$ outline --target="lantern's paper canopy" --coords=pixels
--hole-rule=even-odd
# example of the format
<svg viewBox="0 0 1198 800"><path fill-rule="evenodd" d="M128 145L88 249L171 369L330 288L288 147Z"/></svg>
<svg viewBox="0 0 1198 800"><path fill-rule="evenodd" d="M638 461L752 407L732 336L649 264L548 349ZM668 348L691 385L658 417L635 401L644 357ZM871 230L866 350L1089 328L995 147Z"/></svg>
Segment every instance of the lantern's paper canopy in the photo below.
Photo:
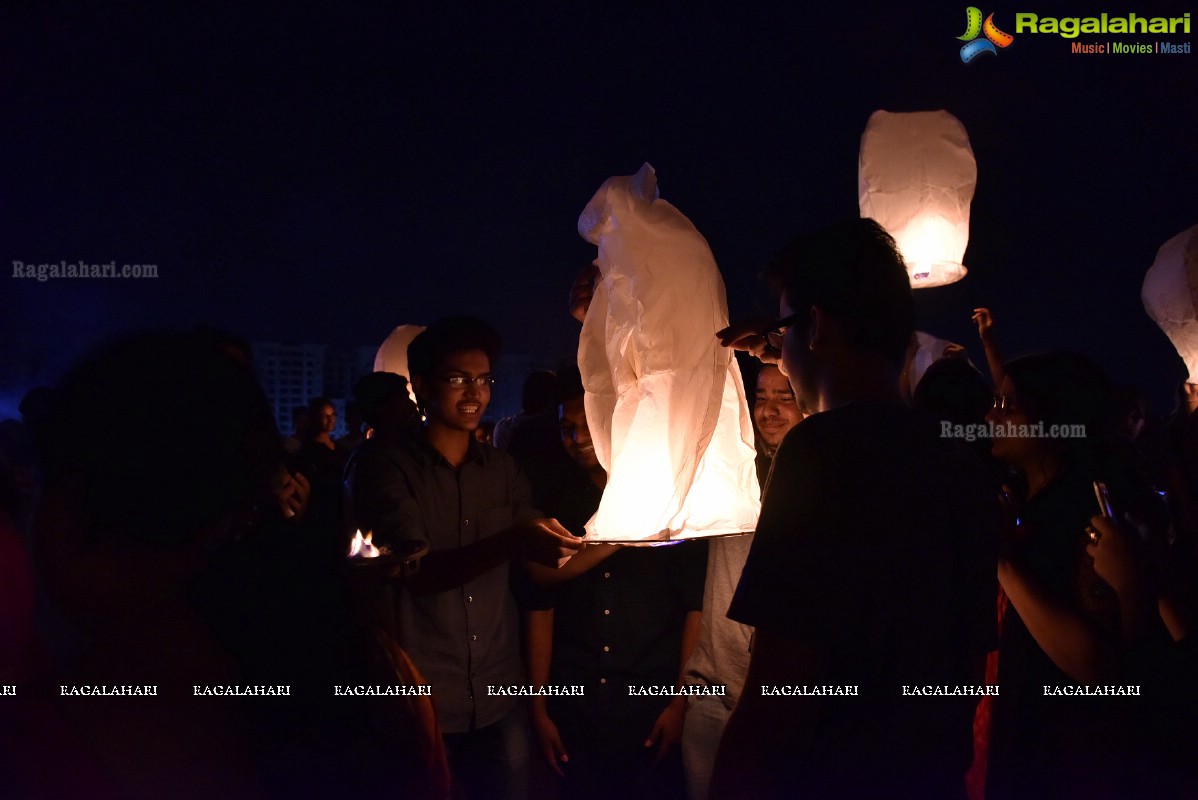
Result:
<svg viewBox="0 0 1198 800"><path fill-rule="evenodd" d="M412 340L420 333L426 329L422 326L406 324L396 327L382 344L376 354L374 364L374 371L391 372L402 376L409 381L408 393L413 403L417 403L414 392L410 384L407 351Z"/></svg>
<svg viewBox="0 0 1198 800"><path fill-rule="evenodd" d="M724 283L706 240L682 213L657 196L656 175L647 163L633 176L613 177L603 184L579 217L578 230L585 239L597 245L600 276L581 332L578 360L585 390L585 407L597 457L609 476L599 509L586 526L588 540L628 542L677 539L750 532L756 528L760 492L755 470L752 426L741 377L730 350L720 346L714 332L728 325Z"/></svg>
<svg viewBox="0 0 1198 800"><path fill-rule="evenodd" d="M952 114L942 111L903 113L876 111L871 115L861 141L859 161L859 205L861 217L872 218L884 227L895 239L906 262L912 288L925 288L954 283L967 273L962 261L968 240L970 204L976 184L976 165L965 128Z"/></svg>
<svg viewBox="0 0 1198 800"><path fill-rule="evenodd" d="M1198 224L1174 237L1161 246L1154 262L1146 274L1142 288L1142 298L1146 311L1168 337L1185 363L1189 382L1198 382L1198 283Z"/></svg>
<svg viewBox="0 0 1198 800"><path fill-rule="evenodd" d="M950 341L941 339L923 331L915 331L917 347L909 366L909 380L910 392L914 392L922 378L932 364L944 357L945 350L955 344Z"/></svg>

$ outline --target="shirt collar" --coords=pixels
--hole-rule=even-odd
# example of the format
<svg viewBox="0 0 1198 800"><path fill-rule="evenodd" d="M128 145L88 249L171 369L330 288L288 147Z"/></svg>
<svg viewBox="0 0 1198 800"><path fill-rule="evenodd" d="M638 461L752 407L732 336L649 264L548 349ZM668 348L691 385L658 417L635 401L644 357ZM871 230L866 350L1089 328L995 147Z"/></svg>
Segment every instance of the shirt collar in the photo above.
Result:
<svg viewBox="0 0 1198 800"><path fill-rule="evenodd" d="M439 464L451 469L455 468L445 458L443 454L427 440L427 428L421 428L412 438L413 450L422 461L428 466ZM463 464L470 463L484 464L488 457L487 448L471 436Z"/></svg>

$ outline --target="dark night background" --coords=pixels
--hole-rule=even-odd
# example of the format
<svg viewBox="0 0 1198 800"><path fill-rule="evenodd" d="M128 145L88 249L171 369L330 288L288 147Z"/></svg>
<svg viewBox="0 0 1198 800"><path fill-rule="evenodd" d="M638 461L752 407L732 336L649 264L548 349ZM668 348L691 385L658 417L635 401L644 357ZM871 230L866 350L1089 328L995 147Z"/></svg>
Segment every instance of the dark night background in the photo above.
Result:
<svg viewBox="0 0 1198 800"><path fill-rule="evenodd" d="M52 380L87 347L116 332L147 326L213 324L254 339L373 346L395 326L466 311L489 319L505 334L510 351L559 358L576 346L577 324L566 316L565 291L593 251L574 231L578 213L604 178L654 163L662 192L706 234L725 275L733 318L769 307L755 274L774 249L796 234L857 213L856 161L860 135L871 112L945 108L964 121L980 171L964 282L918 293L920 328L966 344L982 366L970 309L989 305L1008 356L1046 348L1076 348L1097 357L1118 381L1140 384L1163 412L1185 368L1139 303L1140 283L1160 244L1197 222L1198 55L1074 55L1059 35L1017 35L1013 47L964 65L958 56L966 3L825 6L707 12L655 3L560 7L540 12L448 6L436 14L367 3L189 10L171 5L9 1L0 7L0 104L5 116L0 174L0 417L11 415L24 390ZM11 261L157 263L157 280L28 281L11 278ZM1176 16L1192 8L1174 2L1053 4L1022 2L981 9L1014 34L1014 13ZM1194 41L1194 37L1126 36L1126 40Z"/></svg>

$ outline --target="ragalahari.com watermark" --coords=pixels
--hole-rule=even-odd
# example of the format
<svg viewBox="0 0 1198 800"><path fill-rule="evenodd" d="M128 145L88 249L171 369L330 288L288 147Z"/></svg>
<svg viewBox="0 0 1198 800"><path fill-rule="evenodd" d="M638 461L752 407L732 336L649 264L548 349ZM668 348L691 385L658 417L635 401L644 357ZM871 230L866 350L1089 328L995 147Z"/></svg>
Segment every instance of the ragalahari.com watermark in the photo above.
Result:
<svg viewBox="0 0 1198 800"><path fill-rule="evenodd" d="M967 442L973 442L982 439L1011 438L1032 439L1057 438L1068 439L1086 438L1086 426L1082 424L1047 425L1043 422L1027 424L1017 424L1010 422L995 423L991 421L978 424L955 424L948 421L941 421L941 438L950 438L963 439Z"/></svg>
<svg viewBox="0 0 1198 800"><path fill-rule="evenodd" d="M83 261L68 262L62 259L58 262L33 264L14 260L12 278L43 282L54 279L129 279L158 278L158 264L128 264L118 265L115 260L103 263L91 263Z"/></svg>

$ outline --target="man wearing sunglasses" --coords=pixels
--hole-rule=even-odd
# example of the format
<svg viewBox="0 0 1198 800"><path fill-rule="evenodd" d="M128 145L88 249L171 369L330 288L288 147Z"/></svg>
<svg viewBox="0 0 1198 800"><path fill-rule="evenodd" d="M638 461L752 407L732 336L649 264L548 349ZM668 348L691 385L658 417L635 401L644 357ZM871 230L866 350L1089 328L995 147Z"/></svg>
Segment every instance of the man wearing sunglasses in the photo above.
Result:
<svg viewBox="0 0 1198 800"><path fill-rule="evenodd" d="M370 508L375 542L384 545L416 541L429 547L416 572L399 584L394 608L399 641L430 684L452 771L470 797L513 797L525 794L529 749L524 712L513 695L488 690L525 683L520 655L517 609L509 588L509 561L521 557L553 567L580 547L576 539L554 519L545 519L532 507L529 486L510 455L475 441L474 434L490 401L493 365L501 345L499 335L482 320L455 316L433 324L412 341L407 352L412 384L427 421L416 433L357 457L351 492L356 509Z"/></svg>
<svg viewBox="0 0 1198 800"><path fill-rule="evenodd" d="M892 238L871 219L853 219L796 241L781 252L768 271L780 299L780 319L751 331L720 331L726 342L780 363L802 408L815 413L791 430L777 451L754 539L728 617L756 628L745 686L722 739L713 777L711 798L964 798L964 776L972 757L972 722L977 696L908 696L911 687L976 689L993 634L998 509L979 464L902 403L898 377L914 324L914 305L904 265Z"/></svg>

